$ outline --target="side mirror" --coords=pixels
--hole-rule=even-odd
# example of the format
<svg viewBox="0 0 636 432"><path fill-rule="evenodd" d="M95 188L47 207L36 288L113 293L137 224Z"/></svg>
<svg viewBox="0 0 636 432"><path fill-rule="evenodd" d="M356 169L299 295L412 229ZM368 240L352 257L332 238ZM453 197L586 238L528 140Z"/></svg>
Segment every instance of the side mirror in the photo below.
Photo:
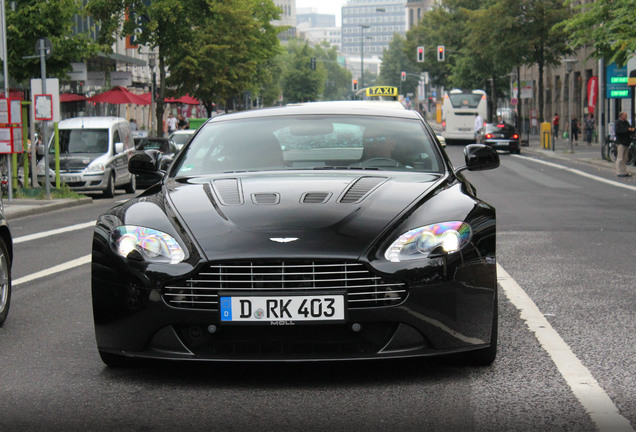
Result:
<svg viewBox="0 0 636 432"><path fill-rule="evenodd" d="M166 171L161 170L161 165L162 153L157 150L146 150L146 151L134 154L129 160L128 167L129 172L135 175L146 175L158 178L158 179L162 178Z"/></svg>
<svg viewBox="0 0 636 432"><path fill-rule="evenodd" d="M457 169L456 174L464 170L475 171L480 171L493 169L499 167L500 161L498 154L495 150L488 146L481 144L469 144L464 148L465 165Z"/></svg>
<svg viewBox="0 0 636 432"><path fill-rule="evenodd" d="M124 143L122 142L117 142L119 143L115 143L115 154L118 154L123 152L124 150Z"/></svg>

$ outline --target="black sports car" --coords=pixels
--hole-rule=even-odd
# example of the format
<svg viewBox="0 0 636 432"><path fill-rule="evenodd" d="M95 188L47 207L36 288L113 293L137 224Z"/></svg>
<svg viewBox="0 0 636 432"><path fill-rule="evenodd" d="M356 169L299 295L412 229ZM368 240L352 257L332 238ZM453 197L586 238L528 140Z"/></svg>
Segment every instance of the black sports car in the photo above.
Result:
<svg viewBox="0 0 636 432"><path fill-rule="evenodd" d="M7 318L9 310L11 298L11 271L13 255L13 246L11 232L7 221L3 214L0 211L0 325L1 327ZM0 203L0 209L2 206Z"/></svg>
<svg viewBox="0 0 636 432"><path fill-rule="evenodd" d="M512 154L520 154L520 137L514 126L504 123L489 123L484 125L483 130L479 138L479 142L489 146L497 150L509 151Z"/></svg>
<svg viewBox="0 0 636 432"><path fill-rule="evenodd" d="M495 168L500 164L497 153L478 143L465 147L465 167L454 169L436 140L434 132L417 112L384 107L374 102L353 101L311 103L218 116L205 123L165 172L160 169L160 153L152 150L133 156L128 166L132 173L154 175L162 180L137 197L110 210L99 218L95 228L92 257L92 297L98 350L106 365L121 365L143 359L264 361L360 359L461 354L471 364L489 364L495 359L497 336L497 297L494 208L476 198L474 190L460 172Z"/></svg>

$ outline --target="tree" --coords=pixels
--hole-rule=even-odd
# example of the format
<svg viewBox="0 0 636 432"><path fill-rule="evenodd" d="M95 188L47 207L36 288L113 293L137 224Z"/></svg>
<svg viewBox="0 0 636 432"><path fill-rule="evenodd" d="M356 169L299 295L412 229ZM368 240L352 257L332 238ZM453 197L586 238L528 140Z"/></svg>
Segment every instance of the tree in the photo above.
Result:
<svg viewBox="0 0 636 432"><path fill-rule="evenodd" d="M570 17L570 9L565 5L563 0L503 0L504 7L508 8L512 16L517 17L519 23L520 35L527 45L527 49L523 51L523 62L527 65L537 65L539 73L538 86L538 100L539 122L544 122L544 87L543 78L545 66L555 66L561 64L563 56L573 52L567 44L568 36L562 26L557 25Z"/></svg>
<svg viewBox="0 0 636 432"><path fill-rule="evenodd" d="M167 86L171 86L174 92L186 92L201 99L210 111L214 100L225 102L243 91L257 89L259 67L273 56L278 46L277 31L269 22L279 17L279 11L270 0L228 0L221 2L202 0L152 0L90 0L89 9L102 24L101 40L111 45L117 35L135 35L140 45L145 45L158 52L159 80L157 107L157 134L161 134L164 109L163 100L168 95Z"/></svg>
<svg viewBox="0 0 636 432"><path fill-rule="evenodd" d="M36 55L35 48L38 39L46 37L51 41L53 49L51 57L46 61L47 76L64 77L71 69L71 61L82 61L93 56L105 47L93 42L87 33L74 34L73 25L75 15L85 16L85 12L81 2L76 0L58 0L54 1L40 0L16 1L13 7L6 9L8 66L10 78L26 86L29 79L41 77L40 59L26 59L22 57Z"/></svg>
<svg viewBox="0 0 636 432"><path fill-rule="evenodd" d="M414 93L419 83L419 71L415 63L415 49L410 57L407 54L405 49L406 43L406 38L398 34L394 34L393 38L389 44L388 48L383 50L382 60L382 64L379 77L379 81L383 85L398 87L403 95L410 92ZM405 82L400 79L402 71L407 73Z"/></svg>
<svg viewBox="0 0 636 432"><path fill-rule="evenodd" d="M307 102L319 100L320 96L323 92L325 80L327 75L323 65L319 61L315 70L311 70L311 59L314 55L314 50L309 46L307 42L301 42L295 39L289 41L285 58L285 63L287 67L283 72L281 79L281 85L285 100L289 103Z"/></svg>
<svg viewBox="0 0 636 432"><path fill-rule="evenodd" d="M326 72L326 79L323 93L321 97L322 100L344 100L350 92L350 86L352 76L350 71L340 65L337 59L338 56L336 46L331 46L328 42L324 41L314 48L314 53L317 60L316 68L323 68Z"/></svg>
<svg viewBox="0 0 636 432"><path fill-rule="evenodd" d="M593 55L597 58L603 58L609 63L614 62L620 66L624 66L629 56L636 51L636 11L633 0L598 0L584 5L576 6L577 13L572 15L568 20L563 22L562 29L570 38L571 47L576 48L590 45L594 50Z"/></svg>
<svg viewBox="0 0 636 432"><path fill-rule="evenodd" d="M469 67L462 67L462 73L453 73L456 64L463 57L471 54L464 50L468 33L469 11L479 9L484 4L486 0L443 0L431 9L423 14L420 22L407 33L407 40L405 46L406 53L409 58L415 58L417 46L425 46L425 63L415 63L423 71L428 71L432 81L437 85L451 87L479 88L485 78L471 74L466 76L466 72L474 69ZM445 62L437 62L436 51L438 45L444 45L446 50Z"/></svg>
<svg viewBox="0 0 636 432"><path fill-rule="evenodd" d="M180 93L187 92L200 99L208 106L214 101L226 103L234 97L248 91L258 94L261 88L274 78L268 73L272 60L279 52L279 42L277 35L282 30L269 23L279 17L279 11L271 1L245 0L228 0L221 2L210 2L205 11L199 10L196 17L192 18L195 30L189 40L181 43L179 49L170 49L166 55L170 73L166 83Z"/></svg>

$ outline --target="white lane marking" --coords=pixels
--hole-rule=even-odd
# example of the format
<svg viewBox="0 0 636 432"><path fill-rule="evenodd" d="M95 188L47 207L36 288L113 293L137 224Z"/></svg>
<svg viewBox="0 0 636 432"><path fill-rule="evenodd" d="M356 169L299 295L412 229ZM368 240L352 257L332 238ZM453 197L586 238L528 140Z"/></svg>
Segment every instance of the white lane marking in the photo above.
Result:
<svg viewBox="0 0 636 432"><path fill-rule="evenodd" d="M596 176L582 171L564 166L554 163L546 161L523 156L513 155L513 157L541 164L566 171L588 178L604 183L615 186L627 189L632 191L636 191L636 186L634 186Z"/></svg>
<svg viewBox="0 0 636 432"><path fill-rule="evenodd" d="M533 301L502 267L497 264L498 282L511 302L520 312L521 318L526 322L527 326L535 335L541 346L549 355L559 371L575 395L596 425L600 432L635 432L628 420L621 416L617 408L589 371L574 354L562 338L552 327Z"/></svg>
<svg viewBox="0 0 636 432"><path fill-rule="evenodd" d="M61 272L86 264L91 262L91 255L89 254L74 260L68 261L59 265L34 273L12 281L12 286L16 286L25 283L52 275Z"/></svg>
<svg viewBox="0 0 636 432"><path fill-rule="evenodd" d="M62 228L51 230L24 236L18 237L12 240L15 245L16 244L39 239L76 230L82 229L95 226L96 221L92 221Z"/></svg>

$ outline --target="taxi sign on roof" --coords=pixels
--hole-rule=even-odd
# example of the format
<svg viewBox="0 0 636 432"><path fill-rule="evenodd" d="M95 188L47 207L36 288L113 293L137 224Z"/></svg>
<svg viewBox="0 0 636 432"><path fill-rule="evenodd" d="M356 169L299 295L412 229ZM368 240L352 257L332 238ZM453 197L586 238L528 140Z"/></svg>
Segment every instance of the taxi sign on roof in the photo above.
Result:
<svg viewBox="0 0 636 432"><path fill-rule="evenodd" d="M375 86L366 88L366 96L370 97L377 96L398 96L398 91L397 87L389 86Z"/></svg>

